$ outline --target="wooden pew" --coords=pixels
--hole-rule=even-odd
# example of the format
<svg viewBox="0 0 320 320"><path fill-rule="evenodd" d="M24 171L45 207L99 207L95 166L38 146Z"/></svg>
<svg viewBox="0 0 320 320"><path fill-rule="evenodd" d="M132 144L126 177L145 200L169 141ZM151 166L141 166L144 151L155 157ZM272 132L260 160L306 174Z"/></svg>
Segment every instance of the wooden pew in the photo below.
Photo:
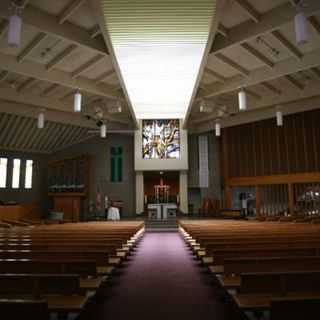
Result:
<svg viewBox="0 0 320 320"><path fill-rule="evenodd" d="M0 314L2 319L19 320L23 319L42 320L49 320L48 302L44 299L0 299Z"/></svg>
<svg viewBox="0 0 320 320"><path fill-rule="evenodd" d="M50 312L67 313L79 313L82 309L88 300L88 297L80 294L80 280L79 275L75 274L13 274L0 274L0 298L27 299L44 299L48 301L48 308Z"/></svg>
<svg viewBox="0 0 320 320"><path fill-rule="evenodd" d="M315 319L315 318L319 312L320 308L320 299L294 298L284 297L286 298L277 298L271 299L270 306L271 304L270 311L270 320L282 320L287 319L292 320L311 319Z"/></svg>
<svg viewBox="0 0 320 320"><path fill-rule="evenodd" d="M1 222L0 220L0 231L3 227L3 229L10 229L11 227L11 225L7 223Z"/></svg>
<svg viewBox="0 0 320 320"><path fill-rule="evenodd" d="M241 275L241 285L234 297L235 301L240 308L244 310L266 310L270 308L271 299L279 297L304 298L308 299L311 298L320 299L320 271L306 271L304 272L292 272L276 273L278 272L270 273L250 273Z"/></svg>
<svg viewBox="0 0 320 320"><path fill-rule="evenodd" d="M297 271L302 272L307 271L320 270L320 257L261 257L257 258L244 258L224 259L224 271L223 275L217 277L220 283L224 288L229 289L239 288L241 284L241 274L246 273L265 273L271 270L274 272L295 272Z"/></svg>

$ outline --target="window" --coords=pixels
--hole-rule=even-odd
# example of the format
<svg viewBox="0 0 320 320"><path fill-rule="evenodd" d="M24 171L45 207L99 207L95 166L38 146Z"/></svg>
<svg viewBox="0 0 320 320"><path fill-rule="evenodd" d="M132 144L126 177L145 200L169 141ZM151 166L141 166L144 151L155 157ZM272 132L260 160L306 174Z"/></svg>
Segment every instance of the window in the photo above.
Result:
<svg viewBox="0 0 320 320"><path fill-rule="evenodd" d="M6 158L0 158L0 188L6 188L7 171L7 165L8 159Z"/></svg>
<svg viewBox="0 0 320 320"><path fill-rule="evenodd" d="M111 147L111 182L122 182L122 172L123 160L122 155L123 157L123 152L122 147Z"/></svg>
<svg viewBox="0 0 320 320"><path fill-rule="evenodd" d="M162 119L160 120L143 120L142 138L143 142L142 152L143 154L143 159L180 159L180 142L179 119Z"/></svg>
<svg viewBox="0 0 320 320"><path fill-rule="evenodd" d="M32 183L33 165L33 160L26 160L26 164L25 177L25 188L27 189L31 189L32 187Z"/></svg>
<svg viewBox="0 0 320 320"><path fill-rule="evenodd" d="M14 159L13 161L13 165L12 182L12 188L19 188L20 180L20 170L21 160L19 159Z"/></svg>

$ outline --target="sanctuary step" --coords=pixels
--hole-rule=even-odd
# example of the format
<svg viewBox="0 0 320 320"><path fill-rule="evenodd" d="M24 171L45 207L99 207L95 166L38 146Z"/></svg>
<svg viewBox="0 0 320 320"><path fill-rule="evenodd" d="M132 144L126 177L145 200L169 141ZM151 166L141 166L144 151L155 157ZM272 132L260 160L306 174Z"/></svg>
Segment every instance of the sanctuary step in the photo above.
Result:
<svg viewBox="0 0 320 320"><path fill-rule="evenodd" d="M150 232L157 231L166 231L164 232L170 231L174 231L174 232L178 230L178 226L176 218L170 218L161 220L155 219L146 219L145 224L145 230Z"/></svg>

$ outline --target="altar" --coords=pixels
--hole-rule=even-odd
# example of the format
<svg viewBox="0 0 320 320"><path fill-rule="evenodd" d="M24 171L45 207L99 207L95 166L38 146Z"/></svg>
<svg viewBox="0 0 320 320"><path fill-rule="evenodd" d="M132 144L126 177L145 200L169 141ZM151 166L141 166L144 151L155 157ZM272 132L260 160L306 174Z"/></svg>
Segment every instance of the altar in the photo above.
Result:
<svg viewBox="0 0 320 320"><path fill-rule="evenodd" d="M177 204L175 203L155 203L153 204L148 204L148 218L150 219L165 220L169 218L174 218L176 217L177 209Z"/></svg>

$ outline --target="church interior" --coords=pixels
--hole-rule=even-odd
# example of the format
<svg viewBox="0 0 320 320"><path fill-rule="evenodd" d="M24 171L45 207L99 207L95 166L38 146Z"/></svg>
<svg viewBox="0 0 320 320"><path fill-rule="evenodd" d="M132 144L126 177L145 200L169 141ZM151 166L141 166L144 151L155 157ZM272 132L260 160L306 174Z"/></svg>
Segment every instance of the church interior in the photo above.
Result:
<svg viewBox="0 0 320 320"><path fill-rule="evenodd" d="M0 318L6 320L30 319L37 320L167 319L172 320L293 320L316 319L320 305L320 0L0 0Z"/></svg>

